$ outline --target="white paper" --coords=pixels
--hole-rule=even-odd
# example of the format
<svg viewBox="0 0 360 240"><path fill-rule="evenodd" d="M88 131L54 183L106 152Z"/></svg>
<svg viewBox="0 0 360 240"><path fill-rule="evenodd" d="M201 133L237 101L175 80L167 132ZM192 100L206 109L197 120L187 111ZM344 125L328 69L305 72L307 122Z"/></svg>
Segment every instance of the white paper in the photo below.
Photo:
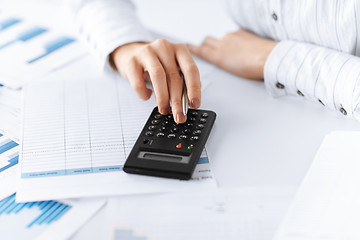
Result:
<svg viewBox="0 0 360 240"><path fill-rule="evenodd" d="M31 239L44 240L67 239L70 237L105 204L105 200L71 200L63 202L55 201L49 201L20 203L14 202L15 196L13 195L0 201L0 219L1 239Z"/></svg>
<svg viewBox="0 0 360 240"><path fill-rule="evenodd" d="M0 133L4 134L5 135L18 142L19 142L21 128L20 130L21 113L21 109L19 108L14 107L6 105L0 103Z"/></svg>
<svg viewBox="0 0 360 240"><path fill-rule="evenodd" d="M7 197L14 193L16 189L16 186L18 166L19 148L18 144L9 138L1 134L0 135L0 199Z"/></svg>
<svg viewBox="0 0 360 240"><path fill-rule="evenodd" d="M326 136L320 148L317 153L313 163L308 172L277 234L276 240L313 240L318 239L329 240L360 239L360 203L360 150L359 146L360 138L360 132L335 132Z"/></svg>
<svg viewBox="0 0 360 240"><path fill-rule="evenodd" d="M20 108L22 104L21 100L22 98L22 94L21 90L16 90L10 89L6 87L0 87L0 104L3 104L12 107L16 108ZM20 128L20 125L19 126Z"/></svg>
<svg viewBox="0 0 360 240"><path fill-rule="evenodd" d="M84 56L87 52L84 46L78 42L72 37L56 31L47 27L40 23L34 23L20 16L12 15L0 14L0 83L12 88L20 88L25 84L44 75L49 72L63 66L80 57ZM6 24L8 23L17 20L16 24Z"/></svg>
<svg viewBox="0 0 360 240"><path fill-rule="evenodd" d="M0 87L0 133L1 133L9 137L18 142L20 138L20 124L21 118L20 114L21 112L22 94L21 90L14 90L4 87Z"/></svg>
<svg viewBox="0 0 360 240"><path fill-rule="evenodd" d="M105 239L122 240L133 239L152 240L165 240L170 239L174 240L193 239L223 239L267 240L271 239L285 212L294 190L290 188L269 187L265 188L221 189L214 191L201 191L196 193L176 194L166 194L150 195L138 197L130 196L109 200L106 210Z"/></svg>
<svg viewBox="0 0 360 240"><path fill-rule="evenodd" d="M34 84L27 86L24 90L23 130L20 178L17 197L20 201L27 201L72 198L89 196L127 194L170 191L178 191L193 188L216 187L216 185L205 150L191 181L184 181L126 174L122 171L122 167L130 151L152 110L156 105L154 99L146 102L138 98L127 82L122 80L104 79L83 80L79 79L56 80Z"/></svg>

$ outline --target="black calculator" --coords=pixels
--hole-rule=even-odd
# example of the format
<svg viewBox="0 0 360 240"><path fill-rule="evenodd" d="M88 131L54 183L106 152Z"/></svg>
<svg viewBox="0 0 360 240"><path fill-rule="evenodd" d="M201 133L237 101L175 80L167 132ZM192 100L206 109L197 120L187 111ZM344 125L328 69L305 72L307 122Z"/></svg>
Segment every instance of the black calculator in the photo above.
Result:
<svg viewBox="0 0 360 240"><path fill-rule="evenodd" d="M124 165L123 170L128 173L170 178L185 180L189 180L191 177L202 152L215 120L216 114L212 111L196 109L189 109L187 115L187 121L182 124L175 123L172 114L166 115L162 115L158 112L158 108L155 107L145 125Z"/></svg>

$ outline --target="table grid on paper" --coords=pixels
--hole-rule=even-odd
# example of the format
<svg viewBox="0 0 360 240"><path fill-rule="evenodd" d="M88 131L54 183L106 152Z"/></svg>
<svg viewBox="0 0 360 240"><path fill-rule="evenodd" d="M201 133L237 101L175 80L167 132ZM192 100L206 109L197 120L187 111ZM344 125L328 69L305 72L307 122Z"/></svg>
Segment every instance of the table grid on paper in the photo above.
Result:
<svg viewBox="0 0 360 240"><path fill-rule="evenodd" d="M37 90L32 89L32 95L26 97L24 118L22 159L23 157L22 177L39 177L117 171L122 171L122 166L126 157L125 153L118 96L116 83L112 81L104 81L101 88L96 88L97 81L80 82L70 81L58 81L44 88L37 86ZM52 88L62 89L62 91L53 91Z"/></svg>
<svg viewBox="0 0 360 240"><path fill-rule="evenodd" d="M21 177L26 178L31 178L105 172L122 171L122 167L155 104L152 100L146 102L138 98L126 82L106 80L101 81L91 80L87 81L83 80L65 80L61 81L55 81L50 84L28 86L25 92L23 135ZM199 164L208 162L205 150L199 160Z"/></svg>

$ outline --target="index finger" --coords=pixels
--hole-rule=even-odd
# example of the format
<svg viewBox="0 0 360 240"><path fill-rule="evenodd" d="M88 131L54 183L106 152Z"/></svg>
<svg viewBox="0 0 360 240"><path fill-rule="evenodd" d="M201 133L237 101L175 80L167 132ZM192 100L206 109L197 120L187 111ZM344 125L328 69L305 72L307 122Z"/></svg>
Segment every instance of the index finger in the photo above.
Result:
<svg viewBox="0 0 360 240"><path fill-rule="evenodd" d="M188 49L183 45L178 45L175 52L177 61L180 68L184 76L185 83L187 88L187 93L189 100L191 109L192 108L196 108L200 107L201 99L201 88L200 75L197 67Z"/></svg>

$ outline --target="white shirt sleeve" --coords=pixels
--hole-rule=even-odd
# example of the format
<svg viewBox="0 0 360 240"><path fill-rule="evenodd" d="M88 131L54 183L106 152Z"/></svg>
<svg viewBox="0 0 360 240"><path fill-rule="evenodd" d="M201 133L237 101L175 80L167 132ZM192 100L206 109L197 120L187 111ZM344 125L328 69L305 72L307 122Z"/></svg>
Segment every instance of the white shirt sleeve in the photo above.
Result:
<svg viewBox="0 0 360 240"><path fill-rule="evenodd" d="M311 44L285 40L278 43L268 58L264 70L264 79L266 87L270 94L276 97L287 95L294 95L316 101L325 106L335 110L343 114L360 120L360 84L359 80L360 76L360 58L356 56Z"/></svg>
<svg viewBox="0 0 360 240"><path fill-rule="evenodd" d="M148 32L135 15L135 8L133 4L130 0L63 0L63 7L67 16L71 21L79 35L81 41L85 42L88 46L92 54L96 56L104 70L110 69L109 56L117 47L128 43L142 41L146 42L154 40L154 38L149 31Z"/></svg>

